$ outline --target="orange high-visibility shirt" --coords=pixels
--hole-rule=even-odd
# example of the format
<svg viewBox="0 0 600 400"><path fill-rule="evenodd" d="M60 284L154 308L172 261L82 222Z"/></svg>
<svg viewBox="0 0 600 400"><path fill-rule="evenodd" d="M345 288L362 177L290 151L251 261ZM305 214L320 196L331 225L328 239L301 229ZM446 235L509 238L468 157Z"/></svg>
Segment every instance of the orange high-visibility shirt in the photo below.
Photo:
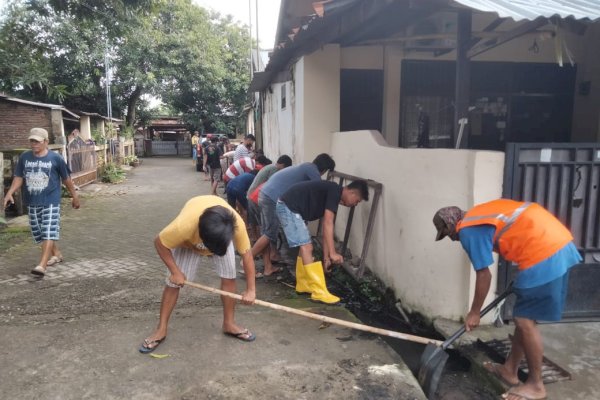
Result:
<svg viewBox="0 0 600 400"><path fill-rule="evenodd" d="M466 227L487 224L495 226L495 232L493 240L494 248L504 259L518 264L520 270L526 269L550 257L574 239L570 232L560 221L544 208L536 203L530 202L522 202L506 199L500 199L478 205L469 210L457 226L457 232Z"/></svg>

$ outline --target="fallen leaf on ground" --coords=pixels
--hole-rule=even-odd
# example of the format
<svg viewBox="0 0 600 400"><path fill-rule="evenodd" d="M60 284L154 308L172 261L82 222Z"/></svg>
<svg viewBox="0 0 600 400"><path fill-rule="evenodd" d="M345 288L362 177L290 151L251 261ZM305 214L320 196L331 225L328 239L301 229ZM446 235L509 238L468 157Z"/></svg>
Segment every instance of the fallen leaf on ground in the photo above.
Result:
<svg viewBox="0 0 600 400"><path fill-rule="evenodd" d="M153 358L160 359L166 358L171 356L168 354L159 354L152 353L149 355Z"/></svg>

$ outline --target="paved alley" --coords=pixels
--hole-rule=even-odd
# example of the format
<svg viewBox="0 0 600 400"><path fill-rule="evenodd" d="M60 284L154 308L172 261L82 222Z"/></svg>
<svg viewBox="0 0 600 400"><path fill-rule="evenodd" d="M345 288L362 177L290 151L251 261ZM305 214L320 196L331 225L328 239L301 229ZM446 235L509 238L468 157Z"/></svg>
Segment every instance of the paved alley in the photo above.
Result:
<svg viewBox="0 0 600 400"><path fill-rule="evenodd" d="M183 289L171 322L168 338L155 353L166 356L160 359L137 353L138 346L156 325L165 270L153 247L153 238L171 220L190 197L210 192L202 173L195 172L189 159L144 159L142 166L128 172L128 179L120 185L93 184L81 189L83 206L77 211L63 204L63 219L60 244L65 260L50 270L42 281L29 273L38 260L39 250L29 241L13 247L0 258L0 328L3 344L0 348L0 399L212 399L424 399L416 381L399 356L377 337L334 326L323 328L318 322L258 307L237 306L237 322L256 332L257 341L246 344L221 334L221 305L218 296L191 288ZM277 283L258 281L257 298L282 303L300 301L293 290ZM348 319L353 317L341 307L324 307L306 301L305 307L332 316ZM195 280L214 287L220 282L211 270L211 262L207 260L206 267ZM245 282L238 278L238 290L245 288Z"/></svg>

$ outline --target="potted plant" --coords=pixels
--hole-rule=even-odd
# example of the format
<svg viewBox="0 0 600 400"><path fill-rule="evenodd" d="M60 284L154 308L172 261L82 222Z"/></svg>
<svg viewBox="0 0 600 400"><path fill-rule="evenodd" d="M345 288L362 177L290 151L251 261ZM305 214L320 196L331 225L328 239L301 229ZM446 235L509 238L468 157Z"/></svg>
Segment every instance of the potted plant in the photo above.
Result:
<svg viewBox="0 0 600 400"><path fill-rule="evenodd" d="M136 155L128 155L130 156L126 156L124 160L126 164L127 164L133 167L136 167L140 165L140 161Z"/></svg>

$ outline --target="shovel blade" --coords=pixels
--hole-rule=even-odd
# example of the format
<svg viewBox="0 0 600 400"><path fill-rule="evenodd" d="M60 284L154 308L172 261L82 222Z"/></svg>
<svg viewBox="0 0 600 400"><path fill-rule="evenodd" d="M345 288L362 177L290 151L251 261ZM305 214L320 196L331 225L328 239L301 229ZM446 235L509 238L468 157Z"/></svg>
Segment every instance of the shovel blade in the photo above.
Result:
<svg viewBox="0 0 600 400"><path fill-rule="evenodd" d="M449 356L442 348L430 343L426 347L422 355L418 376L418 380L424 392L428 399L432 399L436 391L444 368Z"/></svg>

